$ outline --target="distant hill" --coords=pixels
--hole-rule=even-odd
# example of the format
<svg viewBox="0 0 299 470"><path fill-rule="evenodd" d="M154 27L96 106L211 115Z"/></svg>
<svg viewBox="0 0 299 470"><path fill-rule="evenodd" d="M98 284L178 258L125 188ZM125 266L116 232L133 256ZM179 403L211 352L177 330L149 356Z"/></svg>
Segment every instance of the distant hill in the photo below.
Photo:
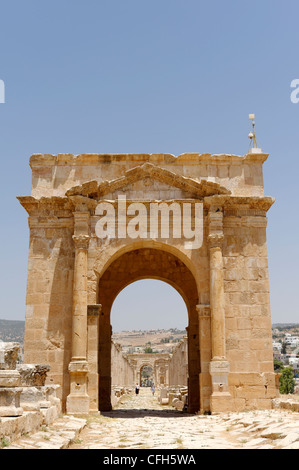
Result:
<svg viewBox="0 0 299 470"><path fill-rule="evenodd" d="M175 327L168 330L164 330L125 331L113 334L113 339L124 347L125 346L143 346L149 342L150 342L153 347L173 347L175 342L186 336L186 330L177 330ZM23 344L24 340L25 321L0 319L0 340L8 342L13 341ZM294 328L299 328L299 323L273 323L271 328L275 328L288 330Z"/></svg>
<svg viewBox="0 0 299 470"><path fill-rule="evenodd" d="M7 342L17 342L21 344L25 343L24 342L24 337L25 321L11 320L6 320L0 319L0 340Z"/></svg>
<svg viewBox="0 0 299 470"><path fill-rule="evenodd" d="M299 328L299 323L273 323L272 326L272 328L289 329L292 328Z"/></svg>

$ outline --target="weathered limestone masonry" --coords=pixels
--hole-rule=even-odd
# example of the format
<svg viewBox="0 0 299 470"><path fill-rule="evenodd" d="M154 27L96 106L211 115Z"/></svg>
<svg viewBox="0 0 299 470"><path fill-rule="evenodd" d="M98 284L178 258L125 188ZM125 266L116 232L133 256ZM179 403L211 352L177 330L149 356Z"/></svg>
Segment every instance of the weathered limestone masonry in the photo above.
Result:
<svg viewBox="0 0 299 470"><path fill-rule="evenodd" d="M132 365L134 373L134 380L133 384L141 384L141 375L143 367L148 366L152 368L153 372L153 378L155 386L165 385L169 385L169 364L171 356L169 353L137 353L133 354L127 354L127 357Z"/></svg>
<svg viewBox="0 0 299 470"><path fill-rule="evenodd" d="M5 438L15 438L27 432L32 432L37 430L43 425L51 424L59 415L61 411L61 401L57 396L57 391L60 385L45 385L46 377L49 370L49 366L40 364L17 364L18 352L20 347L19 343L11 342L4 342L0 341L0 439Z"/></svg>
<svg viewBox="0 0 299 470"><path fill-rule="evenodd" d="M267 212L275 200L263 194L263 164L269 155L259 152L252 152L243 156L188 153L177 156L166 154L121 154L115 155L87 154L31 155L30 162L32 173L32 195L17 198L29 214L30 236L25 334L25 362L49 364L51 368L47 382L61 384L63 407L70 413L111 409L111 331L110 312L115 297L127 285L139 279L152 278L163 280L175 287L185 300L188 311L188 408L190 412L203 411L219 412L271 407L275 392L275 378L273 370L266 233ZM168 209L174 201L182 207L187 201L194 210L196 203L203 203L203 244L194 250L170 231L169 238L158 232L151 237L144 233L134 238L123 231L127 223L132 221L132 202L141 202L149 209L151 202L166 202ZM96 235L96 225L100 218L95 208L105 200L115 208L117 230L124 236L101 238ZM125 203L119 196L126 197Z"/></svg>
<svg viewBox="0 0 299 470"><path fill-rule="evenodd" d="M121 345L117 344L112 339L111 344L111 405L114 406L118 401L119 397L126 393L130 393L134 391L134 380L135 376L134 371L134 367L127 355L123 353Z"/></svg>
<svg viewBox="0 0 299 470"><path fill-rule="evenodd" d="M174 386L181 385L179 386L186 385L187 387L188 381L188 346L187 337L178 343L172 352L171 357L169 363L169 385L176 385Z"/></svg>
<svg viewBox="0 0 299 470"><path fill-rule="evenodd" d="M135 379L135 371L134 366L128 356L128 355L123 353L121 345L117 344L113 341L111 341L111 373L112 381L111 379L112 388L116 389L120 387L125 387L129 388L134 389Z"/></svg>

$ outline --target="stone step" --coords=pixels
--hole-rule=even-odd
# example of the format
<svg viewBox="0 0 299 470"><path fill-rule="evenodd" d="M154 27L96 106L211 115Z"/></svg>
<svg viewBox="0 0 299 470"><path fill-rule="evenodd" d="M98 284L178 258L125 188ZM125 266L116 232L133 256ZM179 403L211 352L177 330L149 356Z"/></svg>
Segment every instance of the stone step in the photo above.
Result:
<svg viewBox="0 0 299 470"><path fill-rule="evenodd" d="M8 445L3 449L67 449L71 443L75 442L83 428L86 426L86 419L78 418L73 416L65 415L61 418L57 418L50 426L44 426L37 432L24 436Z"/></svg>

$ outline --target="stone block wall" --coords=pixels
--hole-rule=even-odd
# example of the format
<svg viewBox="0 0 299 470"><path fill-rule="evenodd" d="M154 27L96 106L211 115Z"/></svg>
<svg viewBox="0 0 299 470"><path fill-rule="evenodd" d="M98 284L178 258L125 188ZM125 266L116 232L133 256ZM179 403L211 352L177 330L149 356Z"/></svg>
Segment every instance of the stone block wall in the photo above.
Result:
<svg viewBox="0 0 299 470"><path fill-rule="evenodd" d="M30 236L25 329L25 362L51 364L47 382L61 385L63 405L70 394L69 410L83 411L81 405L84 398L85 410L97 409L100 402L108 409L111 385L130 372L111 342L110 311L116 295L128 284L142 278L154 278L169 282L184 298L188 311L188 381L190 410L216 411L268 407L275 393L272 347L266 238L266 214L275 200L264 196L262 166L268 155L261 153L241 156L188 153L177 156L166 154L101 155L97 154L75 155L33 155L30 160L32 171L32 195L18 198L29 215ZM103 240L95 235L97 219L96 208L100 201L111 198L116 209L119 195L126 196L127 202L140 201L147 207L154 201L176 200L181 205L187 202L203 204L203 245L193 251L182 239L173 237L107 238ZM103 308L97 318L88 317L87 309L100 304ZM121 367L111 375L111 354Z"/></svg>
<svg viewBox="0 0 299 470"><path fill-rule="evenodd" d="M121 346L117 344L113 341L111 341L111 383L112 387L134 387L135 376L134 369L129 360L123 352Z"/></svg>
<svg viewBox="0 0 299 470"><path fill-rule="evenodd" d="M227 214L224 218L224 239L223 254L224 276L226 344L227 358L230 363L229 388L234 400L236 409L272 407L269 398L275 398L275 377L273 373L273 361L268 266L266 236L266 229L267 221L266 217L256 213L254 217L240 212L237 214Z"/></svg>
<svg viewBox="0 0 299 470"><path fill-rule="evenodd" d="M43 223L48 226L62 224L56 220L52 220L48 217L46 223L41 216L34 220L30 220L31 229L30 236L26 306L25 329L25 342L24 361L28 363L38 363L42 362L51 365L51 370L48 375L48 383L60 384L64 391L68 386L68 367L71 357L72 307L73 283L73 265L74 261L73 252L72 229L68 227L52 228L43 227ZM66 222L72 224L71 219Z"/></svg>
<svg viewBox="0 0 299 470"><path fill-rule="evenodd" d="M183 386L188 384L188 348L187 337L178 343L176 347L173 350L169 362L169 386L177 385Z"/></svg>

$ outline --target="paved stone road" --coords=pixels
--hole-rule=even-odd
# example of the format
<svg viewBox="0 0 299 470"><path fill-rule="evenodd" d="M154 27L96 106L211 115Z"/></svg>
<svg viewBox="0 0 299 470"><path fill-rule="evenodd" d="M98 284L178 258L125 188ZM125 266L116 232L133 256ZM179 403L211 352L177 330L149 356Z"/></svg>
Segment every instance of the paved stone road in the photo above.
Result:
<svg viewBox="0 0 299 470"><path fill-rule="evenodd" d="M299 449L299 414L287 410L255 411L217 415L190 415L175 410L169 407L161 406L158 402L157 397L153 397L149 388L141 388L139 396L124 396L118 404L117 408L110 412L90 416L86 426L81 432L77 440L69 447L80 449L177 449L200 449L204 448L215 449L257 449L290 448Z"/></svg>
<svg viewBox="0 0 299 470"><path fill-rule="evenodd" d="M254 411L216 415L190 415L159 404L157 397L153 397L149 388L141 388L139 396L131 395L123 396L114 410L106 413L91 414L87 416L77 417L65 415L58 419L51 425L42 427L38 432L23 436L16 441L9 444L5 449L60 449L64 448L77 449L299 449L299 413L288 410L276 409L265 411Z"/></svg>

